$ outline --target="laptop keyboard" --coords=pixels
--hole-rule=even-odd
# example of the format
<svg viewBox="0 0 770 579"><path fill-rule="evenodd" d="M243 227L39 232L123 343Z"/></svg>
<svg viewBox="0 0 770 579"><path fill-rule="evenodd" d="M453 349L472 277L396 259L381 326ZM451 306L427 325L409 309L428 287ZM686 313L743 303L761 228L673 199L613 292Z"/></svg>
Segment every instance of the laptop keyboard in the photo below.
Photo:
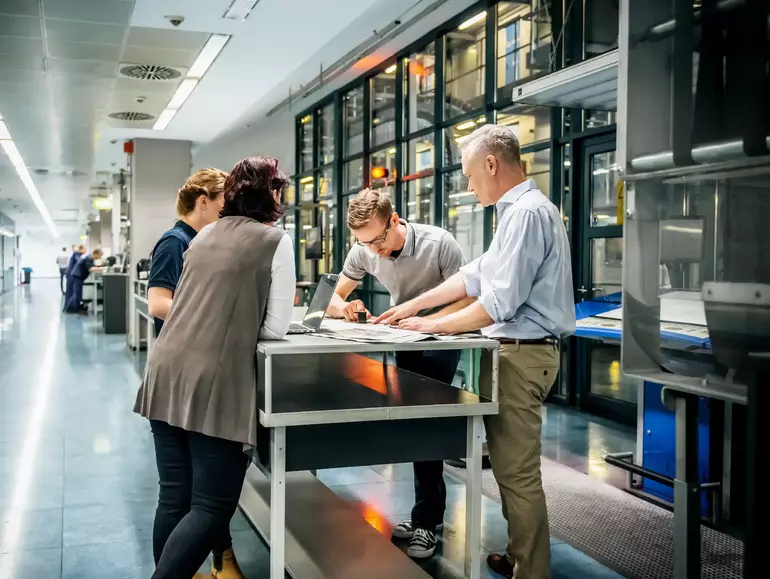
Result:
<svg viewBox="0 0 770 579"><path fill-rule="evenodd" d="M309 333L312 331L300 323L292 322L289 327L288 332L293 333Z"/></svg>

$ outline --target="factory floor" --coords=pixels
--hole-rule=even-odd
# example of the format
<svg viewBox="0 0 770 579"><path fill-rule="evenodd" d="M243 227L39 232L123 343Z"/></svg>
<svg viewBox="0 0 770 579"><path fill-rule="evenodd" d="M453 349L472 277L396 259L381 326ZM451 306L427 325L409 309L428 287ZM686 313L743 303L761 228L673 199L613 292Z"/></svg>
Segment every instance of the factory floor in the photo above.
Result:
<svg viewBox="0 0 770 579"><path fill-rule="evenodd" d="M157 493L157 475L148 423L131 411L144 360L127 351L125 336L105 336L94 317L62 315L58 280L39 280L0 296L0 579L148 579L152 573L151 531ZM616 483L599 458L603 453L633 448L633 432L564 408L547 406L543 438L544 456L597 478L597 484ZM413 495L410 466L404 464L322 471L317 476L340 496L356 505L371 524L385 531L409 512ZM241 514L236 515L232 523L235 552L248 579L266 578L269 567L269 552ZM553 539L553 579L577 579L621 577L560 540ZM421 564L432 577L451 578L463 576L455 555L463 552L463 545L445 532L435 558ZM485 551L499 549L505 544L505 524L498 505L485 496L482 538ZM464 494L461 483L449 478L448 517L456 517L448 526L463 525ZM482 577L497 577L484 567Z"/></svg>

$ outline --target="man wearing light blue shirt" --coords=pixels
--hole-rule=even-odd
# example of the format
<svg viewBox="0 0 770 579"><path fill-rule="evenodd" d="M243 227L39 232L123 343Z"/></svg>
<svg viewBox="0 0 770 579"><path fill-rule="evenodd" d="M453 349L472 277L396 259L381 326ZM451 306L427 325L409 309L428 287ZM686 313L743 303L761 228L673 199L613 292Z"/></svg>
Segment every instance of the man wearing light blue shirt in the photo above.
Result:
<svg viewBox="0 0 770 579"><path fill-rule="evenodd" d="M547 579L550 575L550 552L548 520L540 470L541 407L555 381L559 367L559 339L575 331L574 298L568 237L558 209L538 190L534 181L527 179L521 165L518 141L511 128L489 125L476 130L463 145L462 170L468 178L468 190L474 192L483 206L497 205L498 227L488 251L438 287L387 311L375 321L385 323L399 322L402 328L429 332L452 334L481 329L485 335L500 341L498 386L500 413L485 420L491 466L501 492L503 513L509 524L509 541L505 555L491 554L486 561L492 570L505 577L520 579ZM439 319L413 317L423 310L456 301L466 296L477 297L477 301L457 312ZM481 394L491 398L491 377L486 370L481 377Z"/></svg>

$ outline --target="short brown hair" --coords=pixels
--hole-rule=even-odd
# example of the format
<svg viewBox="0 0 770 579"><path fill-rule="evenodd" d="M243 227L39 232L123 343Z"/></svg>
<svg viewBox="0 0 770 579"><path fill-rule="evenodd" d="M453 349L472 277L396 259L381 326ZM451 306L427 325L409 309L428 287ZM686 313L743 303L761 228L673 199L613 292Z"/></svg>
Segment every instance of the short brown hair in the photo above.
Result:
<svg viewBox="0 0 770 579"><path fill-rule="evenodd" d="M224 193L225 198L223 207L220 213L220 217L237 216L244 216L262 223L272 223L279 219L283 213L283 208L273 195L275 191L279 198L281 193L289 185L290 179L278 171L278 160L274 158L261 156L251 156L243 159L236 164L225 182Z"/></svg>
<svg viewBox="0 0 770 579"><path fill-rule="evenodd" d="M389 197L376 191L367 188L358 193L350 202L347 214L347 224L350 230L356 230L365 226L374 217L380 217L385 223L389 220L393 213L393 208Z"/></svg>
<svg viewBox="0 0 770 579"><path fill-rule="evenodd" d="M177 199L177 211L180 216L186 215L192 212L195 208L197 201L200 196L205 195L212 200L216 199L223 192L225 180L228 175L226 172L212 168L206 168L198 171L188 178L182 187L178 190Z"/></svg>

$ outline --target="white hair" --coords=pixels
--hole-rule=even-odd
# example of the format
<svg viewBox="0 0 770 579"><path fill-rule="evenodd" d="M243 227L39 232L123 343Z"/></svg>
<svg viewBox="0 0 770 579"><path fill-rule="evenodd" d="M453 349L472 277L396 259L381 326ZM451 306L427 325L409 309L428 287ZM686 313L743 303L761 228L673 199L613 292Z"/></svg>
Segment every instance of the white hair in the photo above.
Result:
<svg viewBox="0 0 770 579"><path fill-rule="evenodd" d="M462 146L462 154L472 157L478 154L493 155L511 165L520 165L520 145L517 137L510 127L489 124L476 129L465 141Z"/></svg>

